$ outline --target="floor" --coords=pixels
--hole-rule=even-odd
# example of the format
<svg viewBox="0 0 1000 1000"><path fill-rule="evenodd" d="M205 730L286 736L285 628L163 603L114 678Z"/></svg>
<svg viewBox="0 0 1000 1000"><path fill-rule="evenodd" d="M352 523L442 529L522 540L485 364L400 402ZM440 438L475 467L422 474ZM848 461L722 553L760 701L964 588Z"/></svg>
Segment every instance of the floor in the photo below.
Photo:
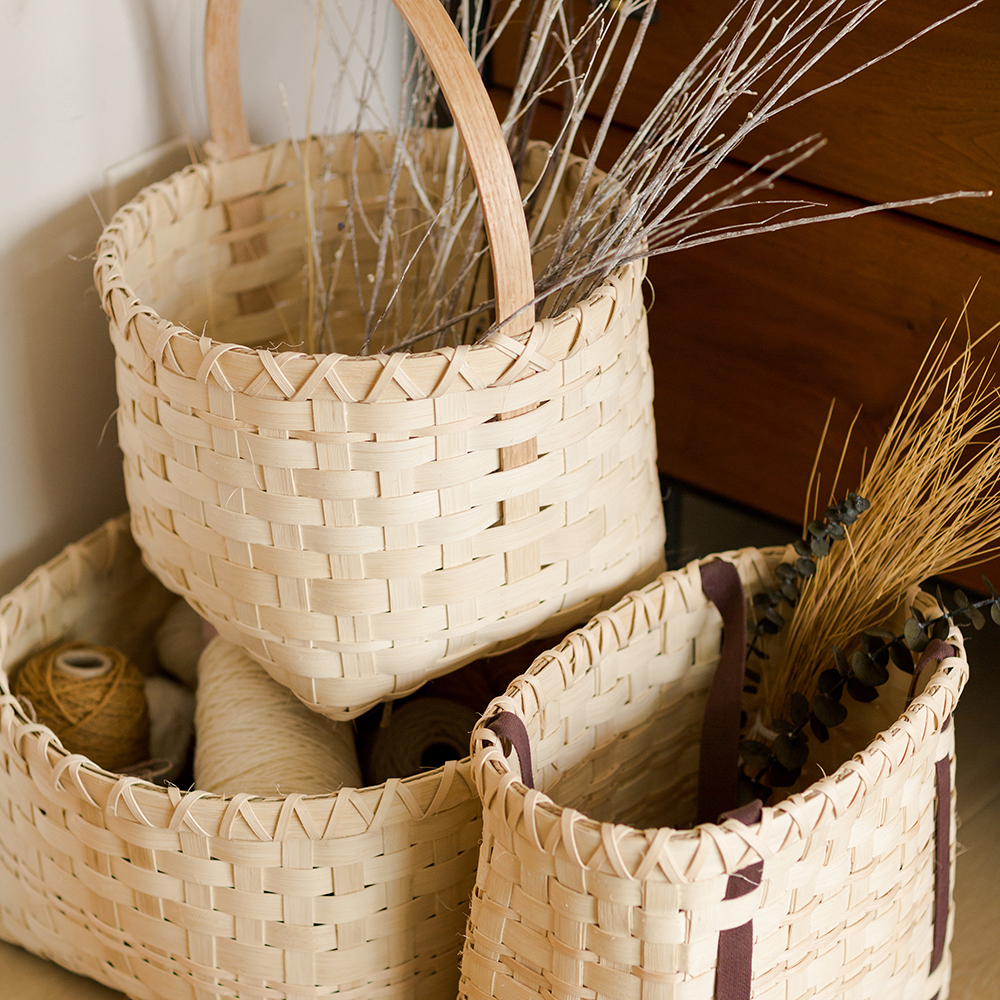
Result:
<svg viewBox="0 0 1000 1000"><path fill-rule="evenodd" d="M1000 741L997 736L1000 713L1000 631L988 624L984 630L969 637L968 648L973 673L955 717L958 748L959 845L955 897L956 922L952 947L953 961L951 1000L1000 1000L1000 793ZM776 523L675 485L667 490L666 505L669 535L668 556L672 568L709 553L750 545L783 544L796 534L794 526ZM124 995L77 976L15 947L0 941L0 969L4 984L0 994L25 1000L122 1000Z"/></svg>

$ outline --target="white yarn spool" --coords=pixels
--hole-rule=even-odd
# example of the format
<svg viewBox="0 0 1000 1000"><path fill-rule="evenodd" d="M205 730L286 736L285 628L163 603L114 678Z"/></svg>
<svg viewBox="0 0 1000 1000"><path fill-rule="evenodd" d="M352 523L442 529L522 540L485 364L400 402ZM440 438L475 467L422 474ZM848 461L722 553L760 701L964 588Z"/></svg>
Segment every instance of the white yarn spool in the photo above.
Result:
<svg viewBox="0 0 1000 1000"><path fill-rule="evenodd" d="M240 648L216 636L203 651L198 667L194 776L197 788L230 796L242 792L265 797L292 793L325 794L344 786L359 787L362 783L351 723L336 723L307 709L288 689L276 682Z"/></svg>
<svg viewBox="0 0 1000 1000"><path fill-rule="evenodd" d="M145 687L150 719L150 757L155 760L165 760L170 762L171 768L158 776L157 781L176 781L183 771L189 755L194 736L195 694L186 687L167 677L154 676L146 679Z"/></svg>
<svg viewBox="0 0 1000 1000"><path fill-rule="evenodd" d="M192 691L196 689L198 681L198 661L208 642L216 631L182 598L172 606L158 626L154 638L155 649L160 663L164 670L182 682Z"/></svg>

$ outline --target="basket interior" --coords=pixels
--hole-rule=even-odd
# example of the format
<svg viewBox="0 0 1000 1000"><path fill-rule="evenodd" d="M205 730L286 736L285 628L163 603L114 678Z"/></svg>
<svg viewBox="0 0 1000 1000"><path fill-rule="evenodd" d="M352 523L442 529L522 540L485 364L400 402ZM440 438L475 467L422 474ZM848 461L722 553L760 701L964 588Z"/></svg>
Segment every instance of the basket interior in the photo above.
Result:
<svg viewBox="0 0 1000 1000"><path fill-rule="evenodd" d="M155 212L150 230L122 262L123 277L140 301L171 322L220 342L272 348L304 350L309 321L317 335L316 351L359 354L368 328L375 323L369 353L404 345L415 352L458 342L473 343L494 319L488 310L448 329L446 340L429 336L419 340L414 331L434 330L451 315L463 314L491 297L491 261L485 252L468 273L460 273L461 255L470 241L485 247L481 218L473 211L458 219L450 230L432 223L437 212L470 194L472 178L466 170L453 192L449 165L457 142L452 129L417 132L409 143L412 169L403 169L393 186L391 169L396 141L382 132L314 138L308 144L285 142L211 168L219 199L183 201L170 216ZM534 242L533 268L537 278L551 253L551 237L571 202L579 176L578 165L566 173L545 229ZM546 148L537 143L527 155L521 181L525 195L547 166ZM231 230L229 206L243 203L255 198L261 217L255 224ZM385 226L392 234L382 255L378 243ZM303 166L308 167L309 185L303 181Z"/></svg>
<svg viewBox="0 0 1000 1000"><path fill-rule="evenodd" d="M77 641L109 646L121 651L146 674L155 670L154 632L175 598L142 564L139 552L128 533L127 520L123 517L95 535L86 547L71 548L33 574L19 589L19 601L7 599L0 603L0 613L8 627L9 642L5 647L0 667L8 678L24 660L47 647L61 641Z"/></svg>
<svg viewBox="0 0 1000 1000"><path fill-rule="evenodd" d="M533 766L537 786L561 806L575 809L595 821L625 824L639 830L657 827L690 828L696 823L698 772L702 722L708 693L721 647L722 621L712 605L690 599L671 574L663 579L667 613L619 648L611 648L589 663L588 643L569 638L550 659L535 665L532 686L547 693L544 718L525 720L533 737ZM867 704L850 701L848 721L831 730L826 744L810 739L810 757L799 781L791 788L775 789L768 804L773 805L836 769L893 724L904 709L910 677L894 668L877 701ZM769 658L755 665L766 672L781 660L780 637L774 637L764 650ZM929 617L938 613L930 596L920 592L913 601ZM768 582L744 573L745 589L750 597ZM911 602L906 602L889 625L900 632ZM743 706L751 720L757 712L756 696L746 694ZM767 550L770 568L779 561L780 550ZM926 671L919 689L930 679ZM576 662L576 673L566 667Z"/></svg>

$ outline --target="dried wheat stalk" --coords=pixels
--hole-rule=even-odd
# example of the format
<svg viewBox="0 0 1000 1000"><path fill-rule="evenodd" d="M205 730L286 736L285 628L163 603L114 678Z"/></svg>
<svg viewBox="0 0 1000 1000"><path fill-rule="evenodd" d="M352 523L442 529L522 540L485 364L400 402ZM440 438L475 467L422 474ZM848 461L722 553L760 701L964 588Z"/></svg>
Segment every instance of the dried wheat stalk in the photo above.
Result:
<svg viewBox="0 0 1000 1000"><path fill-rule="evenodd" d="M769 717L786 712L793 691L813 693L819 674L832 664L831 646L846 648L863 629L885 623L900 606L907 592L922 582L980 562L1000 550L1000 392L990 371L994 356L981 349L1000 324L973 340L969 334L965 310L948 336L939 331L922 362L903 403L861 477L857 492L871 501L871 509L849 529L847 539L816 563L816 573L804 588L785 631L783 660L764 680L763 699ZM965 345L955 359L955 345L964 335Z"/></svg>

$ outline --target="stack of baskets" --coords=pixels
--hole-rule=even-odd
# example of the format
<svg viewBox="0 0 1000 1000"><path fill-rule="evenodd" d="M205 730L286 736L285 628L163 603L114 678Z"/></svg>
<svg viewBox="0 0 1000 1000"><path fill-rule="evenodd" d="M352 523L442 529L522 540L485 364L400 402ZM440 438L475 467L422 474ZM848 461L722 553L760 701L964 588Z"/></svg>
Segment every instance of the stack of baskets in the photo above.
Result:
<svg viewBox="0 0 1000 1000"><path fill-rule="evenodd" d="M379 996L454 997L470 891L472 906L462 964L461 996L471 1000L569 996L945 1000L950 978L955 836L953 713L969 673L958 630L948 636L956 654L941 660L924 690L892 726L834 772L778 805L693 828L699 723L719 656L722 620L700 589L696 566L670 572L568 635L495 701L474 734L472 764L454 761L428 775L329 796L227 799L103 772L88 760L66 752L47 728L30 721L0 675L0 935L137 998ZM0 602L0 655L5 670L42 646L64 637L116 645L140 661L172 596L145 570L123 516L63 552ZM737 567L748 595L772 584L779 552L750 550L721 556ZM488 726L497 708L522 719L527 738L514 765ZM922 595L917 607L931 615L934 602Z"/></svg>
<svg viewBox="0 0 1000 1000"><path fill-rule="evenodd" d="M527 229L510 158L479 75L439 0L396 0L443 86L475 175L490 243L500 329L487 343L411 355L308 355L239 346L270 339L303 295L308 235L302 209L303 164L334 209L355 169L373 213L386 192L385 137L365 135L327 141L327 150L341 150L341 173L320 173L320 140L250 150L241 122L235 61L239 2L211 0L206 28L210 114L225 157L184 171L147 189L116 214L99 241L95 277L117 354L118 421L131 519L111 523L40 570L4 603L1 636L7 669L56 639L86 637L142 658L169 591L182 596L227 640L243 648L313 711L348 720L464 664L542 636L559 636L663 570L664 523L657 471L641 262L624 265L608 283L561 315L535 323ZM137 998L453 996L481 832L481 809L466 759L409 779L322 796L222 797L111 774L64 750L50 731L32 723L4 686L1 935ZM258 287L275 297L270 309L246 310ZM544 149L528 160L526 184L545 167ZM199 336L208 318L232 343ZM261 255L249 260L239 249L254 239Z"/></svg>
<svg viewBox="0 0 1000 1000"><path fill-rule="evenodd" d="M922 695L863 753L781 805L684 830L693 803L699 726L724 627L692 568L665 574L641 265L629 263L589 298L552 320L532 321L530 264L518 190L478 76L438 0L396 0L443 84L477 179L490 236L502 332L478 347L364 357L255 350L235 343L268 340L303 283L302 165L316 170L318 144L282 144L190 168L148 189L113 218L99 245L96 275L117 355L120 437L131 513L67 549L0 602L0 936L141 1000L449 998L460 995L481 998L862 998L930 1000L947 996L954 824L952 712L967 675L959 634ZM220 796L111 773L70 752L11 695L6 673L35 651L65 637L115 646L141 664L176 593L317 713L346 720L473 660L590 621L553 646L490 709L473 735L474 756L411 778L324 795ZM238 2L210 0L207 50L229 47L231 84ZM727 553L749 594L771 585L778 552ZM374 203L386 190L377 136L350 139ZM522 720L518 770L487 725L496 708ZM210 64L210 105L240 108ZM220 127L227 152L247 143L242 127ZM209 315L234 343L195 335ZM270 309L244 308L262 286L278 298ZM250 260L237 248L254 240L263 255ZM537 151L527 174L544 169L544 151ZM331 204L342 178L325 177Z"/></svg>

